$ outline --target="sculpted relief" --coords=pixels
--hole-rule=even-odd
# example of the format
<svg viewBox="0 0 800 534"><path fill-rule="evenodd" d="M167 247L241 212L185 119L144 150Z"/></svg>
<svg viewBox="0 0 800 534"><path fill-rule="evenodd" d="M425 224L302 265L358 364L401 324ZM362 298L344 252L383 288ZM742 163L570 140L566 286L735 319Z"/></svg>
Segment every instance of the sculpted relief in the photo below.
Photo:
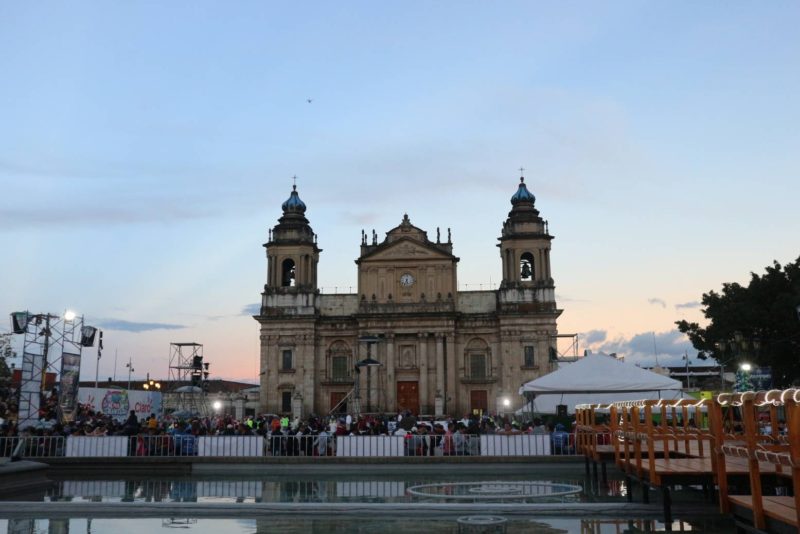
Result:
<svg viewBox="0 0 800 534"><path fill-rule="evenodd" d="M416 368L416 347L413 345L401 345L399 352L399 359L398 363L399 368L407 369L411 369Z"/></svg>

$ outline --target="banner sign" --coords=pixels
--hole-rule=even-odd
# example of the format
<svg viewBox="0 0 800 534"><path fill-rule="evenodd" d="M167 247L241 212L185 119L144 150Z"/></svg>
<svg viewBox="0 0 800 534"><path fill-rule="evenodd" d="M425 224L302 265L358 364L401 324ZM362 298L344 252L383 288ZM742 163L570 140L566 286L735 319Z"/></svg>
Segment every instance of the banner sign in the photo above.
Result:
<svg viewBox="0 0 800 534"><path fill-rule="evenodd" d="M21 374L19 413L19 428L22 429L39 421L39 417L40 398L42 382L43 355L24 351L23 356Z"/></svg>
<svg viewBox="0 0 800 534"><path fill-rule="evenodd" d="M88 405L91 409L111 416L122 423L126 420L131 410L135 411L137 417L140 421L148 417L153 413L160 417L162 410L162 392L133 390L129 390L117 388L85 388L81 387L78 394L78 402L83 405Z"/></svg>
<svg viewBox="0 0 800 534"><path fill-rule="evenodd" d="M76 410L79 385L80 371L81 355L72 353L62 352L61 380L61 386L60 405L64 414L72 414Z"/></svg>

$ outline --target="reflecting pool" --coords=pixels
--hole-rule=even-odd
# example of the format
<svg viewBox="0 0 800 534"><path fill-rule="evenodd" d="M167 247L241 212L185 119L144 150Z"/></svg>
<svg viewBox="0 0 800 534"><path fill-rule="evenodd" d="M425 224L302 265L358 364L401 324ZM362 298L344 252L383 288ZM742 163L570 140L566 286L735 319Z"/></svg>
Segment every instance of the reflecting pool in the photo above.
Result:
<svg viewBox="0 0 800 534"><path fill-rule="evenodd" d="M411 474L374 474L358 466L349 466L347 476L331 472L285 471L277 476L268 474L180 476L104 475L81 476L56 471L47 474L52 482L39 490L0 498L0 534L135 533L181 529L197 533L338 532L401 532L512 533L517 532L590 534L651 532L668 530L660 520L662 513L657 492L651 492L651 504L628 503L626 481L615 477L601 483L576 469L555 470L523 469L478 470L465 466ZM718 514L714 505L703 501L701 491L688 488L673 493L673 531L721 533L731 532L734 523Z"/></svg>

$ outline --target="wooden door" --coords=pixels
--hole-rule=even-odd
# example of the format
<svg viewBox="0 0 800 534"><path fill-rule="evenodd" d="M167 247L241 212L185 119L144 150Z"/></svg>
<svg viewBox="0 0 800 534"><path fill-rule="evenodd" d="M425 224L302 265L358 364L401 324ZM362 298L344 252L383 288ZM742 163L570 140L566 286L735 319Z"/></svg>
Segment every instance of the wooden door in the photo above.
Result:
<svg viewBox="0 0 800 534"><path fill-rule="evenodd" d="M406 410L410 411L415 415L419 414L419 396L418 381L397 381L397 408L398 412Z"/></svg>
<svg viewBox="0 0 800 534"><path fill-rule="evenodd" d="M334 409L342 400L348 393L342 392L330 392L330 406L329 411L333 411ZM339 414L343 414L347 413L347 402L343 402L337 409L335 413Z"/></svg>
<svg viewBox="0 0 800 534"><path fill-rule="evenodd" d="M488 412L487 391L485 390L472 390L470 393L470 408L471 412L477 414L482 415Z"/></svg>

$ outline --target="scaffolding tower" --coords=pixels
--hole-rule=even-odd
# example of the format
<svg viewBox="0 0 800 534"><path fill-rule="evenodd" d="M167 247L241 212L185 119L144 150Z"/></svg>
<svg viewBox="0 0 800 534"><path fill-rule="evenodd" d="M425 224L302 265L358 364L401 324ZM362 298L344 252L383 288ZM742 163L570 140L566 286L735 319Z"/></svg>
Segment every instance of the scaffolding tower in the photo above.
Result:
<svg viewBox="0 0 800 534"><path fill-rule="evenodd" d="M168 392L172 398L174 411L194 416L206 416L209 412L206 397L206 390L209 363L203 361L203 344L191 342L184 343L170 343L169 372L169 380L170 388Z"/></svg>
<svg viewBox="0 0 800 534"><path fill-rule="evenodd" d="M23 429L30 426L36 426L40 419L40 410L50 397L57 401L55 415L59 421L72 421L77 403L77 387L79 378L82 344L83 317L74 316L68 319L54 314L32 314L25 312L20 314L24 316L24 323L18 333L24 333L21 378L19 389L18 429Z"/></svg>

